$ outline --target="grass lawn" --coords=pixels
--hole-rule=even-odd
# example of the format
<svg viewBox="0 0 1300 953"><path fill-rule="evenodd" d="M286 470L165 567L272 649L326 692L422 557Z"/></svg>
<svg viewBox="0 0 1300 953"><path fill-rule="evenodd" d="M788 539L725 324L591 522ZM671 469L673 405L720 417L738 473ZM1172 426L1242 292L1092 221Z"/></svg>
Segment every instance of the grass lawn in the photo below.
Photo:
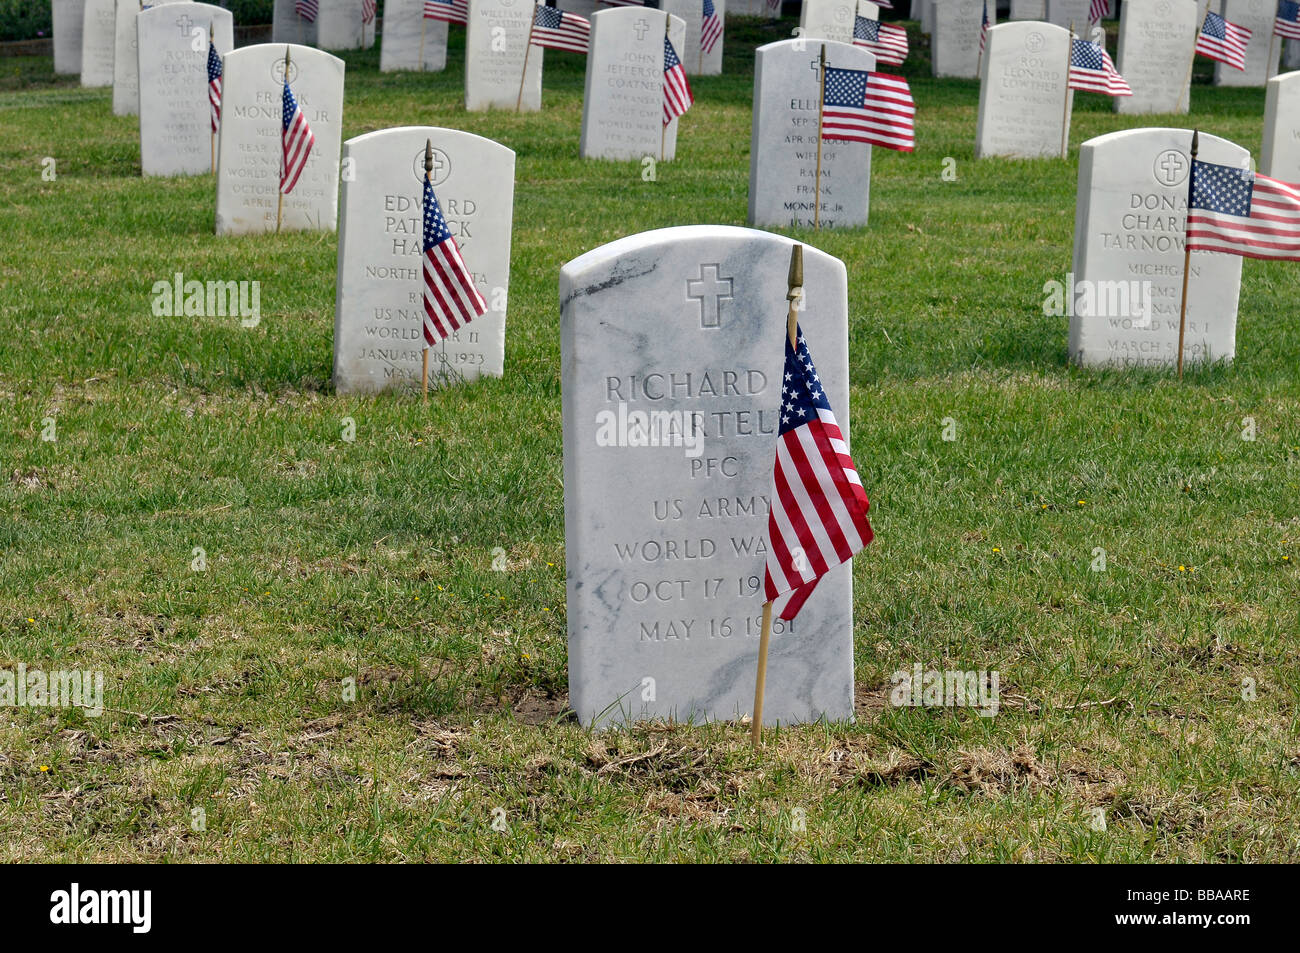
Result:
<svg viewBox="0 0 1300 953"><path fill-rule="evenodd" d="M914 31L907 69L919 109L916 153L875 152L870 227L796 236L845 260L849 270L853 453L870 496L877 541L855 565L856 723L775 730L757 757L742 726L649 726L595 736L565 717L567 680L557 279L561 263L624 234L681 223L745 224L754 46L790 35L791 22L731 21L724 76L693 80L698 105L682 120L677 159L644 183L639 163L578 161L583 59L548 51L542 114L464 113L462 35L456 30L445 74L378 74L378 50L349 54L344 138L393 125L439 123L495 138L519 154L505 377L419 397L337 397L330 387L336 236L213 237L213 178L141 179L136 120L112 116L109 93L54 79L49 59L0 59L0 668L102 670L107 711L0 708L0 860L222 860L1279 861L1300 859L1300 373L1300 268L1245 261L1235 365L1188 374L1087 372L1066 366L1066 318L1043 316L1044 283L1070 270L1078 143L1118 128L1192 123L1259 153L1264 91L1210 88L1208 61L1199 61L1192 117L1117 117L1103 96L1078 95L1068 160L973 161L977 83L929 78L928 50ZM1001 712L888 707L889 673L920 663L927 669L997 669ZM152 317L150 287L179 270L196 279L261 280L263 320ZM956 159L957 182L942 180L945 156ZM56 159L57 180L41 179L45 156ZM957 421L957 441L943 441L944 417Z"/></svg>

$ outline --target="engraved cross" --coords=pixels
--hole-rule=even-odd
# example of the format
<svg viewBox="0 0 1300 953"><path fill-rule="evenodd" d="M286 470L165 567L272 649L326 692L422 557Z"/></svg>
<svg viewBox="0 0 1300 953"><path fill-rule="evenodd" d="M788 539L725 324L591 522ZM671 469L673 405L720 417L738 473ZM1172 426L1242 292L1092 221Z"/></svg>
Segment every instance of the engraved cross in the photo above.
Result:
<svg viewBox="0 0 1300 953"><path fill-rule="evenodd" d="M638 41L644 40L646 32L649 30L649 26L648 22L644 17L634 24L634 28L636 32L636 37Z"/></svg>
<svg viewBox="0 0 1300 953"><path fill-rule="evenodd" d="M720 328L722 302L733 299L733 278L720 276L720 264L701 264L699 278L687 280L687 298L700 303L701 328Z"/></svg>
<svg viewBox="0 0 1300 953"><path fill-rule="evenodd" d="M188 15L184 15L175 21L180 30L181 37L189 38L192 34L192 26L193 22Z"/></svg>

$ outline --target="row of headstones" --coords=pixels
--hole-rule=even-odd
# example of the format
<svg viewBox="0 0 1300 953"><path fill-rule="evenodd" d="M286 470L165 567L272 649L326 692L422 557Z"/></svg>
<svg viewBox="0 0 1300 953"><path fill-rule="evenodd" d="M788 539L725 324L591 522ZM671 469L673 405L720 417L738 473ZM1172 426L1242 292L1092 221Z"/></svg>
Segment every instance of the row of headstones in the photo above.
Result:
<svg viewBox="0 0 1300 953"><path fill-rule="evenodd" d="M1196 34L1208 6L1232 22L1252 30L1246 53L1246 70L1238 70L1221 63L1215 63L1214 83L1226 86L1261 86L1278 71L1277 57L1268 62L1276 0L1122 0L1116 66L1131 86L1134 96L1116 98L1115 110L1127 114L1186 112L1190 67ZM915 0L912 13L921 19L923 31L932 34L932 70L935 76L975 78L981 73L980 30L985 8L984 0ZM1010 19L1044 21L1067 29L1073 24L1077 35L1084 36L1089 20L1090 0L1012 0ZM1288 66L1300 67L1300 44L1287 41L1282 57ZM990 0L987 7L991 26L996 22L996 3Z"/></svg>

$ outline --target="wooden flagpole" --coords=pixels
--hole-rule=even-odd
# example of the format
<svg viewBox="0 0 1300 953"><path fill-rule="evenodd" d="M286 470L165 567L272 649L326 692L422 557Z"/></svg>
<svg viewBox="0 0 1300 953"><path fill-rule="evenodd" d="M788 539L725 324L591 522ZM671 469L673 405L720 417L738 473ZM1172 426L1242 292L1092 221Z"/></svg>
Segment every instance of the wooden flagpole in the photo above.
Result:
<svg viewBox="0 0 1300 953"><path fill-rule="evenodd" d="M522 96L526 80L528 62L531 49L531 41L535 25L536 17L536 6L535 3L533 13L530 23L527 46L526 45L520 84L516 108L517 113L521 112Z"/></svg>
<svg viewBox="0 0 1300 953"><path fill-rule="evenodd" d="M820 177L822 161L822 137L824 114L824 99L826 64L826 47L822 43L820 52L818 76L818 91L819 101L817 153L816 160L814 229L820 229L821 182Z"/></svg>
<svg viewBox="0 0 1300 953"><path fill-rule="evenodd" d="M1190 87L1194 70L1196 51L1196 45L1199 38L1204 27L1204 23L1208 19L1209 9L1207 3L1206 12L1197 28L1193 38L1192 51L1191 57L1187 71L1187 81L1185 87L1188 111L1190 111ZM1178 105L1180 110L1182 106L1182 95L1180 92L1180 97Z"/></svg>
<svg viewBox="0 0 1300 953"><path fill-rule="evenodd" d="M1270 43L1268 57L1266 61L1266 81L1274 75L1276 75L1276 71L1278 62L1276 56L1275 48L1277 36L1275 31L1270 34Z"/></svg>
<svg viewBox="0 0 1300 953"><path fill-rule="evenodd" d="M1179 381L1183 376L1185 324L1187 296L1190 268L1190 247L1188 243L1185 225L1185 238L1184 271L1182 285L1182 297L1180 308L1177 368ZM1199 137L1199 130L1194 130L1191 148L1192 171L1189 175L1189 199L1191 194L1191 183L1194 179L1194 167L1198 153ZM1189 200L1187 216L1190 220L1191 210Z"/></svg>
<svg viewBox="0 0 1300 953"><path fill-rule="evenodd" d="M430 347L426 339L425 347L422 353L422 400L427 404L428 390L428 367ZM432 148L431 139L426 139L425 168L425 182L430 184L433 165Z"/></svg>
<svg viewBox="0 0 1300 953"><path fill-rule="evenodd" d="M661 145L660 162L666 161L666 131L668 123L664 122L661 127ZM671 29L671 14L666 12L665 29L665 38L669 40ZM666 83L666 79L661 79L661 90ZM660 99L664 99L663 95Z"/></svg>
<svg viewBox="0 0 1300 953"><path fill-rule="evenodd" d="M1068 158L1069 114L1069 109L1071 98L1071 89L1069 83L1069 72L1073 57L1073 47L1075 23L1071 21L1067 44L1066 71L1064 89L1062 120L1062 134L1061 157Z"/></svg>
<svg viewBox="0 0 1300 953"><path fill-rule="evenodd" d="M766 674L772 619L772 601L766 601L762 609L762 621L751 732L752 743L755 750L759 748L761 741ZM799 301L803 293L803 278L802 245L796 244L792 247L788 278L788 292L787 337L792 347L797 347L797 332Z"/></svg>
<svg viewBox="0 0 1300 953"><path fill-rule="evenodd" d="M210 136L211 146L211 165L214 175L217 171L216 160L216 132L215 128L211 128ZM209 33L210 48L213 44L213 25L210 20ZM224 90L224 70L222 81ZM209 95L212 93L209 88ZM210 121L210 128L213 124Z"/></svg>
<svg viewBox="0 0 1300 953"><path fill-rule="evenodd" d="M278 190L277 219L276 230L277 234L281 232L283 205L284 197L283 186ZM285 53L283 81L288 84L289 79L290 57L290 47L286 43ZM282 175L283 177L285 166L285 162L287 158L284 154L284 149L282 143ZM282 139L283 137L283 117L282 119ZM224 87L224 77L223 79L223 89Z"/></svg>
<svg viewBox="0 0 1300 953"><path fill-rule="evenodd" d="M421 34L419 55L418 64L418 68L422 73L424 70L424 57L426 41L426 36L427 18L421 14Z"/></svg>

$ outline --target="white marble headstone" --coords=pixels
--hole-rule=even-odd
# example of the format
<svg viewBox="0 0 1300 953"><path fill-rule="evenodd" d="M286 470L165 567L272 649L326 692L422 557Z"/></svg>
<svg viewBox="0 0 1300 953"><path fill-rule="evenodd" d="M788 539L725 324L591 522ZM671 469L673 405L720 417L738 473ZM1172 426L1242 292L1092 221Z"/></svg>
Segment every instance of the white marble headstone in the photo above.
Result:
<svg viewBox="0 0 1300 953"><path fill-rule="evenodd" d="M852 44L856 8L862 6L862 16L879 19L879 8L876 4L863 2L859 4L858 0L803 0L800 11L801 36L807 39L825 39Z"/></svg>
<svg viewBox="0 0 1300 953"><path fill-rule="evenodd" d="M1085 35L1087 26L1090 21L1090 12L1091 0L1045 0L1045 21L1069 30L1072 24L1076 35L1081 37Z"/></svg>
<svg viewBox="0 0 1300 953"><path fill-rule="evenodd" d="M382 38L380 42L380 72L403 70L441 71L445 68L448 31L448 23L422 17L424 0L385 0Z"/></svg>
<svg viewBox="0 0 1300 953"><path fill-rule="evenodd" d="M791 239L765 232L721 226L686 226L633 235L594 250L566 264L560 274L562 396L570 704L583 723L607 724L642 719L704 720L737 719L752 711L760 627L766 532L781 392ZM765 723L850 720L853 709L852 576L846 565L825 576L793 624L774 620L766 684ZM838 422L848 423L847 280L843 262L807 246L803 254L807 302L799 320ZM862 472L870 495L870 472Z"/></svg>
<svg viewBox="0 0 1300 953"><path fill-rule="evenodd" d="M80 75L81 67L85 0L52 0L52 25L54 56L54 70L56 74Z"/></svg>
<svg viewBox="0 0 1300 953"><path fill-rule="evenodd" d="M1046 0L1010 0L1009 19L1014 21L1025 20L1046 21Z"/></svg>
<svg viewBox="0 0 1300 953"><path fill-rule="evenodd" d="M637 6L612 8L596 12L592 17L591 50L587 57L580 152L582 158L637 159L649 156L674 159L679 119L663 125L663 72L665 23L671 18L669 37L675 48L684 42L685 22L664 12Z"/></svg>
<svg viewBox="0 0 1300 953"><path fill-rule="evenodd" d="M335 319L334 385L338 394L408 389L420 385L423 348L422 261L422 196L426 140L434 142L434 168L431 180L442 211L489 310L430 350L430 386L503 374L506 313L509 282L515 153L494 141L461 131L434 127L399 127L365 134L344 143L344 162L351 163L355 176L343 182Z"/></svg>
<svg viewBox="0 0 1300 953"><path fill-rule="evenodd" d="M976 139L976 158L996 156L1031 158L1062 155L1063 130L1068 129L1073 94L1067 85L1070 36L1068 29L1040 21L1015 21L991 28L981 67L981 80Z"/></svg>
<svg viewBox="0 0 1300 953"><path fill-rule="evenodd" d="M208 29L212 24L216 50L223 55L233 48L233 24L231 12L205 3L173 3L145 10L137 16L138 44L141 162L144 176L169 176L212 172L212 140L207 71Z"/></svg>
<svg viewBox="0 0 1300 953"><path fill-rule="evenodd" d="M529 45L528 40L534 9L533 0L469 0L465 64L465 104L468 111L480 111L494 108L515 109L518 102L522 111L540 111L544 48Z"/></svg>
<svg viewBox="0 0 1300 953"><path fill-rule="evenodd" d="M1273 41L1272 32L1277 6L1276 0L1223 0L1216 10L1230 22L1253 31L1247 43L1244 70L1239 70L1221 62L1215 61L1214 84L1222 86L1264 86L1268 79L1277 74L1279 44ZM1270 48L1274 59L1269 63Z"/></svg>
<svg viewBox="0 0 1300 953"><path fill-rule="evenodd" d="M83 39L81 73L81 86L86 87L107 87L112 85L114 80L115 32L116 11L115 0L86 0L83 23Z"/></svg>
<svg viewBox="0 0 1300 953"><path fill-rule="evenodd" d="M323 50L342 50L361 49L364 39L364 32L360 0L319 0L319 11L316 21L316 46Z"/></svg>
<svg viewBox="0 0 1300 953"><path fill-rule="evenodd" d="M718 75L722 74L723 52L726 39L725 22L726 0L714 0L715 12L724 22L723 34L716 41L710 52L701 55L702 0L661 0L660 8L670 14L680 18L685 22L684 47L678 47L674 44L686 73L690 75Z"/></svg>
<svg viewBox="0 0 1300 953"><path fill-rule="evenodd" d="M1123 114L1141 114L1187 112L1189 67L1200 22L1197 0L1125 0L1121 8L1116 67L1132 88L1133 96L1114 97L1114 110Z"/></svg>
<svg viewBox="0 0 1300 953"><path fill-rule="evenodd" d="M290 51L289 85L315 136L315 144L294 189L284 197L281 230L333 230L337 223L337 206L344 84L344 61L319 49L295 45L262 44L241 48L224 56L222 123L218 155L215 230L217 235L237 235L275 232L282 158L282 88L286 47Z"/></svg>
<svg viewBox="0 0 1300 953"><path fill-rule="evenodd" d="M818 85L820 48L825 45L828 67L871 71L877 67L874 55L864 49L832 41L806 43L799 40L785 40L759 47L756 53L751 142L748 221L750 225L779 227L812 226L818 197L817 176ZM822 148L820 200L822 204L820 224L824 227L865 225L868 220L872 147L866 143L825 141Z"/></svg>
<svg viewBox="0 0 1300 953"><path fill-rule="evenodd" d="M316 22L302 17L297 11L295 0L275 0L273 11L272 42L281 44L288 43L304 45L315 45L317 36ZM393 0L386 0L386 6Z"/></svg>
<svg viewBox="0 0 1300 953"><path fill-rule="evenodd" d="M1089 140L1080 147L1073 267L1076 290L1069 334L1069 358L1080 365L1176 365L1184 253L1184 238L1192 130L1148 128L1116 132ZM1191 255L1184 362L1232 360L1235 352L1235 330L1242 259L1238 256L1196 251ZM1244 166L1250 153L1234 143L1201 132L1198 158L1221 165Z"/></svg>
<svg viewBox="0 0 1300 953"><path fill-rule="evenodd" d="M1262 148L1258 170L1266 175L1292 183L1300 182L1300 71L1293 71L1271 78L1267 84Z"/></svg>
<svg viewBox="0 0 1300 953"><path fill-rule="evenodd" d="M1294 70L1300 67L1300 41L1287 39L1282 42L1282 64L1288 70Z"/></svg>
<svg viewBox="0 0 1300 953"><path fill-rule="evenodd" d="M932 71L934 76L974 78L978 76L980 30L985 7L983 0L935 0L935 18L932 42ZM990 27L996 24L995 1L989 0L988 9Z"/></svg>

